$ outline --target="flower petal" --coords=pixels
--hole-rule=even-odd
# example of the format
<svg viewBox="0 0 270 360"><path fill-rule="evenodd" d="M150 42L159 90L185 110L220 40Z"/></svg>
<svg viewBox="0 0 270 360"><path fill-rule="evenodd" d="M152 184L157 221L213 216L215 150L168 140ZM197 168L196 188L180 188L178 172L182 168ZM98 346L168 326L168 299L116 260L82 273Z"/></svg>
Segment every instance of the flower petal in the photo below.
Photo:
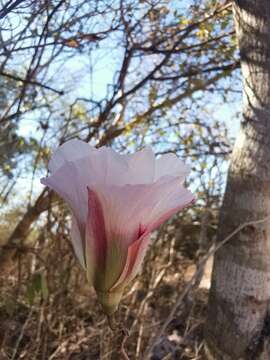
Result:
<svg viewBox="0 0 270 360"><path fill-rule="evenodd" d="M73 215L72 217L71 236L71 240L74 250L75 254L77 257L82 267L85 268L84 249L83 241L82 238L81 233L76 219Z"/></svg>
<svg viewBox="0 0 270 360"><path fill-rule="evenodd" d="M129 185L119 186L103 184L97 184L93 186L93 190L97 193L105 213L104 215L106 231L108 242L112 239L118 239L126 248L134 241L138 238L138 231L141 220L144 216L144 212L149 211L153 205L153 202L145 202L145 200L153 190L154 186L153 184L145 185Z"/></svg>
<svg viewBox="0 0 270 360"><path fill-rule="evenodd" d="M41 179L41 183L56 191L68 204L80 224L85 224L88 210L88 205L87 186L92 186L93 184L106 182L113 183L113 179L118 182L117 177L118 177L123 181L127 172L127 163L122 161L118 158L114 160L111 158L115 156L116 152L111 152L106 148L102 148L97 151L92 151L90 155L73 161L64 161L64 156L63 154L57 159L62 159L62 166L52 173L52 175L46 178ZM57 162L60 164L60 160Z"/></svg>
<svg viewBox="0 0 270 360"><path fill-rule="evenodd" d="M119 277L126 261L127 253L127 249L122 247L122 244L116 239L112 238L108 239L105 226L104 210L97 194L92 189L88 188L88 197L89 201L88 206L89 209L88 214L88 219L86 227L86 253L87 275L89 280L94 286L97 291L102 291L104 292L109 290Z"/></svg>
<svg viewBox="0 0 270 360"><path fill-rule="evenodd" d="M172 211L178 211L171 209L179 208L190 202L193 198L190 192L181 186L179 178L173 177L163 177L156 182L151 184L131 185L118 186L103 184L99 184L93 185L93 189L98 195L103 208L106 211L104 216L105 220L106 232L108 240L112 238L116 238L128 246L138 238L138 231L140 224L147 227L165 214Z"/></svg>
<svg viewBox="0 0 270 360"><path fill-rule="evenodd" d="M49 169L52 173L56 171L60 168L67 162L73 162L83 157L87 157L89 155L93 152L98 151L93 147L91 146L87 143L83 141L75 139L66 142L57 149L54 153L49 163Z"/></svg>
<svg viewBox="0 0 270 360"><path fill-rule="evenodd" d="M147 236L142 236L131 244L128 248L128 253L126 262L122 272L116 283L115 283L111 289L113 292L116 288L120 287L120 288L132 281L139 271L143 261L150 239L149 233Z"/></svg>
<svg viewBox="0 0 270 360"><path fill-rule="evenodd" d="M125 155L121 155L107 147L102 147L97 149L82 141L78 140L70 140L59 147L52 157L49 163L49 170L53 173L57 171L68 163L72 162L78 168L81 173L87 173L89 183L90 182L104 182L118 185L127 183L129 169L128 165L128 161Z"/></svg>
<svg viewBox="0 0 270 360"><path fill-rule="evenodd" d="M193 202L194 198L193 194L175 180L168 183L164 190L162 195L159 200L152 209L149 213L144 224L147 228L147 232L151 232L157 229L160 225L166 221L173 215L188 205Z"/></svg>
<svg viewBox="0 0 270 360"><path fill-rule="evenodd" d="M74 163L70 162L66 162L62 167L49 177L41 179L41 183L49 187L58 193L67 203L72 211L78 222L78 226L84 226L86 221L87 213L87 178L88 180L87 172L88 168L84 168L84 171L80 172L80 168L76 167Z"/></svg>
<svg viewBox="0 0 270 360"><path fill-rule="evenodd" d="M106 161L105 158L106 164L106 175L104 179L104 182L108 184L120 185L124 185L128 182L129 174L129 169L128 162L125 155L122 155L109 148L104 148L106 152Z"/></svg>
<svg viewBox="0 0 270 360"><path fill-rule="evenodd" d="M190 167L180 160L176 155L172 153L168 153L168 154L163 155L158 159L156 161L155 176L155 180L157 180L162 177L167 175L168 176L176 176L180 177L184 180L190 171Z"/></svg>
<svg viewBox="0 0 270 360"><path fill-rule="evenodd" d="M140 214L142 224L145 230L140 232L142 225L140 224L138 233L140 237L129 245L128 250L128 254L126 263L122 273L117 281L113 286L112 289L127 283L135 277L139 270L146 252L150 237L151 232L155 230L163 223L176 213L193 201L193 195L179 184L179 178L173 178L169 180L164 184L165 179L163 178L161 182L163 181L163 192L158 186L157 182L156 187L150 194L152 200L145 195L144 201L152 204L151 208L146 207L147 211L145 212L142 210Z"/></svg>
<svg viewBox="0 0 270 360"><path fill-rule="evenodd" d="M127 184L146 184L154 182L155 168L155 158L152 148L148 147L131 155L125 155L128 160L129 170L129 178Z"/></svg>
<svg viewBox="0 0 270 360"><path fill-rule="evenodd" d="M102 206L96 193L88 187L88 217L86 226L87 234L86 240L93 242L94 251L96 260L98 264L101 268L105 266L106 261L107 249L107 240L105 227L105 223Z"/></svg>

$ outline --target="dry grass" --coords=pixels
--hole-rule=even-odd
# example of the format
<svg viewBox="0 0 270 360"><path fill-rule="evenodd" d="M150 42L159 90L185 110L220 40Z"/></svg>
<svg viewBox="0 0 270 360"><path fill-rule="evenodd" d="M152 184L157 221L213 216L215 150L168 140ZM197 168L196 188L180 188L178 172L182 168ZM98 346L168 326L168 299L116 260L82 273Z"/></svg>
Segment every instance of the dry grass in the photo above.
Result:
<svg viewBox="0 0 270 360"><path fill-rule="evenodd" d="M150 346L179 296L182 292L194 271L196 257L189 258L184 251L186 247L185 240L196 248L195 240L184 238L181 241L175 237L175 227L171 225L162 228L148 254L141 274L126 292L117 316L120 328L112 333L96 299L95 294L86 282L84 275L75 260L65 237L58 234L58 237L42 244L38 251L22 255L10 273L1 277L0 319L0 360L16 359L45 360L124 359L120 352L123 337L121 327L128 328L130 334L124 345L130 360L146 360L146 349ZM184 298L173 319L154 347L150 358L154 360L189 359L203 360L203 326L206 310L207 290L199 288L197 283Z"/></svg>

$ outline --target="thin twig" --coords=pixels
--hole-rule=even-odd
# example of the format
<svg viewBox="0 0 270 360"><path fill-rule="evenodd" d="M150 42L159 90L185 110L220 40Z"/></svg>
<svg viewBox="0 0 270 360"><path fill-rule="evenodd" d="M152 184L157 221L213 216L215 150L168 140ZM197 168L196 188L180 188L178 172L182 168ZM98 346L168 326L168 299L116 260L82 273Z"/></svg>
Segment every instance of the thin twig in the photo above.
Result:
<svg viewBox="0 0 270 360"><path fill-rule="evenodd" d="M63 90L59 90L45 84L43 84L40 82L25 78L22 78L16 75L4 72L1 72L1 76L3 76L12 79L16 81L23 82L21 83L26 84L41 87L45 89L49 90L58 94L59 95L64 95L64 91Z"/></svg>
<svg viewBox="0 0 270 360"><path fill-rule="evenodd" d="M270 214L268 216L262 219L250 221L244 223L239 226L223 240L211 248L209 252L202 258L197 267L196 271L173 307L169 315L157 334L147 348L144 355L143 359L147 359L151 356L152 351L164 333L166 329L173 319L177 310L183 301L186 296L190 291L192 289L193 285L196 280L197 276L200 275L203 270L208 259L213 255L225 244L230 240L238 233L243 229L249 226L254 225L260 224L270 219Z"/></svg>
<svg viewBox="0 0 270 360"><path fill-rule="evenodd" d="M24 0L17 0L12 3L12 1L9 1L0 11L0 19L4 18L7 15L12 11L19 5L24 2L26 1Z"/></svg>
<svg viewBox="0 0 270 360"><path fill-rule="evenodd" d="M120 353L121 353L124 360L130 360L130 359L125 350L125 346L127 339L128 341L129 335L129 331L127 329L123 328L122 330L123 338L121 344Z"/></svg>
<svg viewBox="0 0 270 360"><path fill-rule="evenodd" d="M129 330L121 325L120 326L120 330L122 338L120 348L120 354L121 354L123 359L126 360L130 360L128 355L127 354L125 349L125 345L129 337ZM113 332L117 331L119 328L115 318L115 314L111 314L113 315L107 315L107 318L109 326L112 331Z"/></svg>
<svg viewBox="0 0 270 360"><path fill-rule="evenodd" d="M17 353L21 342L23 338L25 331L31 319L31 317L33 313L33 308L31 308L31 309L24 324L21 329L20 333L17 339L14 350L12 355L11 360L15 360L16 358Z"/></svg>

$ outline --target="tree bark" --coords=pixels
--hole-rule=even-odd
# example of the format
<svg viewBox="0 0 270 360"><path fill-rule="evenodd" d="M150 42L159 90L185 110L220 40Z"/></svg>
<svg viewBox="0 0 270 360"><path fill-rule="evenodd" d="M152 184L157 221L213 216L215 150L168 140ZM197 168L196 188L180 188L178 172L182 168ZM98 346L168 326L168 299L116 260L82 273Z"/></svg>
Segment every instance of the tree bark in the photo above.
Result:
<svg viewBox="0 0 270 360"><path fill-rule="evenodd" d="M243 118L240 131L234 147L223 204L220 215L220 223L218 236L219 242L242 223L263 218L270 214L270 0L239 0L234 3L234 15L239 46L243 79ZM209 359L221 360L250 359L270 359L270 347L269 343L270 329L270 315L269 311L270 291L270 224L268 220L262 224L245 228L215 254L213 274L208 307L208 314L205 331L206 343L206 352Z"/></svg>
<svg viewBox="0 0 270 360"><path fill-rule="evenodd" d="M56 196L50 192L48 193L46 187L41 193L33 206L29 208L15 228L14 230L6 242L0 249L0 274L4 274L9 271L13 264L17 256L21 252L20 246L23 246L25 240L30 230L32 224L37 220L41 213L49 209L49 207L53 201L55 201Z"/></svg>

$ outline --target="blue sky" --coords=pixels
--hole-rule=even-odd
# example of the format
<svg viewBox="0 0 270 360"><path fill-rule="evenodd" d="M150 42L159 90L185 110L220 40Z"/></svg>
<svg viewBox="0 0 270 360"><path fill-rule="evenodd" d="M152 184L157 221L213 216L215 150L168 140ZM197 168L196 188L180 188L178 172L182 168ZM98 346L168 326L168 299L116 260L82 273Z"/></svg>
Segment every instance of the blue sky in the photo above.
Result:
<svg viewBox="0 0 270 360"><path fill-rule="evenodd" d="M78 54L73 58L69 59L64 65L60 74L56 65L51 68L51 75L55 76L57 86L61 86L61 76L64 77L65 88L69 93L66 97L66 102L71 103L75 98L80 97L90 98L99 100L105 96L108 85L113 83L113 77L115 70L121 59L117 47L111 47L104 50L104 47L99 49L96 48L87 54L80 55ZM230 136L235 137L239 128L239 118L237 115L241 108L240 100L233 103L222 103L217 97L216 101L210 102L208 106L205 110L209 112L208 116L215 120L224 121L227 125ZM37 138L41 136L41 133L37 131L37 126L36 115L34 112L32 115L28 116L22 121L19 129L19 133L24 136L33 136ZM34 181L34 186L35 192L39 192L42 187L39 183L39 176ZM21 187L27 187L28 178L21 178ZM190 3L187 1L182 1L182 7ZM172 6L177 6L177 2L172 2ZM90 69L94 68L93 73Z"/></svg>
<svg viewBox="0 0 270 360"><path fill-rule="evenodd" d="M66 72L76 77L76 74L85 74L84 76L80 76L80 80L74 87L74 91L69 94L69 98L80 96L85 97L89 97L89 94L97 99L99 99L105 96L108 84L112 83L112 78L114 71L111 64L112 58L104 56L102 60L99 59L98 65L95 69L95 71L91 76L85 72L85 70L89 64L87 64L87 58L83 57L81 62L71 60L66 65ZM214 123L215 120L224 121L227 125L229 133L232 137L236 137L239 127L239 119L237 115L241 108L241 101L231 104L226 103L222 104L218 100L216 105L214 102L209 104L209 111ZM20 134L26 136L37 136L36 129L36 121L34 117L31 121L29 118L27 122L22 122L22 125L20 129ZM40 184L39 176L34 177L34 194L38 194L44 186ZM29 187L29 178L20 178L19 188L24 188ZM225 169L228 166L224 163Z"/></svg>

